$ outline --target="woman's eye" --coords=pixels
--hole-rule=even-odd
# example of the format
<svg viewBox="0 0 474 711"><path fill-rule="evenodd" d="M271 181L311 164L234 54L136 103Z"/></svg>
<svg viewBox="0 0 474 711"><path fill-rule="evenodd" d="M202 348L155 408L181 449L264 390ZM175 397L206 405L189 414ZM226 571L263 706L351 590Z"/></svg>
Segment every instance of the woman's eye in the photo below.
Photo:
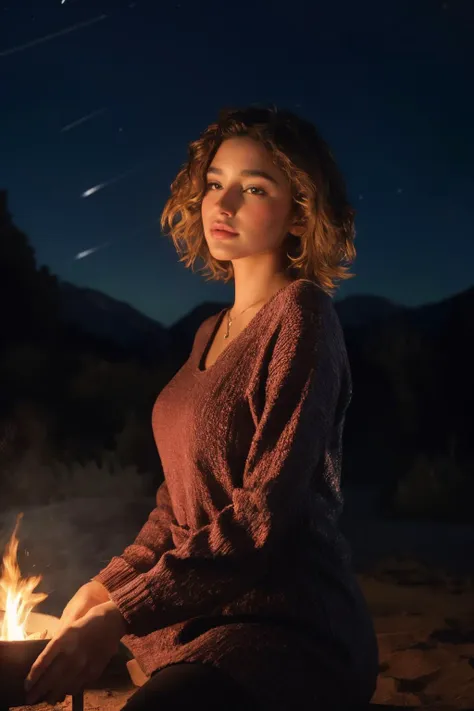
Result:
<svg viewBox="0 0 474 711"><path fill-rule="evenodd" d="M251 186L247 188L246 187L245 191L259 191L257 192L251 193L251 194L259 196L263 196L267 193L261 188L255 186ZM209 190L213 189L213 186L218 186L219 188L219 183L215 182L207 182L206 189Z"/></svg>
<svg viewBox="0 0 474 711"><path fill-rule="evenodd" d="M256 190L260 192L256 193L252 193L255 195L259 195L262 196L266 194L264 190L255 186L251 186L246 190Z"/></svg>

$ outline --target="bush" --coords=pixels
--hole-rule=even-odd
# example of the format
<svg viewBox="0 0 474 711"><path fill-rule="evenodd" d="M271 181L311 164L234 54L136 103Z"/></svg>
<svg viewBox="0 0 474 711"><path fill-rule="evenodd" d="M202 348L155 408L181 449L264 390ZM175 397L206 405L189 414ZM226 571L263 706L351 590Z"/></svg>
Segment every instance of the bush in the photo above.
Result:
<svg viewBox="0 0 474 711"><path fill-rule="evenodd" d="M440 520L471 520L472 514L472 499L474 492L474 480L468 476L468 466L457 463L452 453L435 457L423 453L417 456L405 477L399 481L394 497L393 504L395 513L413 517L429 518Z"/></svg>
<svg viewBox="0 0 474 711"><path fill-rule="evenodd" d="M100 461L91 460L84 463L76 462L66 463L53 459L46 462L41 459L34 450L29 450L3 471L2 482L1 509L5 510L13 506L26 506L45 505L69 499L99 497L121 498L128 500L150 495L153 491L152 475L140 473L134 465L122 466L113 452L104 452Z"/></svg>

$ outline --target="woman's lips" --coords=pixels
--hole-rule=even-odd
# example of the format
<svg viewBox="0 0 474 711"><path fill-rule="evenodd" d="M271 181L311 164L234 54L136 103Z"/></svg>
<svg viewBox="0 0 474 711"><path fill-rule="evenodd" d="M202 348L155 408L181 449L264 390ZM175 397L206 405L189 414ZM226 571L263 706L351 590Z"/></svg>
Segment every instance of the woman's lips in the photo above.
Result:
<svg viewBox="0 0 474 711"><path fill-rule="evenodd" d="M238 234L237 232L231 232L227 230L224 230L215 228L211 228L211 234L214 238L219 239L225 239L234 238L239 235Z"/></svg>

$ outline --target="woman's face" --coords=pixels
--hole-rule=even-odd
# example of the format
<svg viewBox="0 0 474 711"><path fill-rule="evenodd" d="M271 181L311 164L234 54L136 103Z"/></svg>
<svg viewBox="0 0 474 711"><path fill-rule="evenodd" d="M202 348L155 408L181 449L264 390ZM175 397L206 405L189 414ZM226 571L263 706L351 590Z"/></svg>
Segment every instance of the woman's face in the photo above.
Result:
<svg viewBox="0 0 474 711"><path fill-rule="evenodd" d="M205 239L213 257L222 260L230 260L265 253L278 251L287 234L292 227L290 218L292 203L290 186L284 174L272 161L271 154L263 145L248 137L226 139L218 148L207 174L207 185L202 202L201 211ZM213 224L224 223L238 234L223 238L213 232Z"/></svg>

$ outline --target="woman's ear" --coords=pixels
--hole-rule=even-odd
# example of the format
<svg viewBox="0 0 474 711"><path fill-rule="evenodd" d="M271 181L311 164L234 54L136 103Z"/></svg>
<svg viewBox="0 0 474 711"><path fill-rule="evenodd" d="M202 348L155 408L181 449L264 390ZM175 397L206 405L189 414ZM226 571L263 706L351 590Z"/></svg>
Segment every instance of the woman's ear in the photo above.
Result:
<svg viewBox="0 0 474 711"><path fill-rule="evenodd" d="M305 228L305 227L301 222L301 217L299 220L295 218L293 222L290 225L288 231L291 234L297 236L302 236L304 232Z"/></svg>
<svg viewBox="0 0 474 711"><path fill-rule="evenodd" d="M296 236L300 236L304 233L305 227L305 219L298 208L299 207L293 207L293 214L290 219L290 223L288 227L288 232Z"/></svg>

